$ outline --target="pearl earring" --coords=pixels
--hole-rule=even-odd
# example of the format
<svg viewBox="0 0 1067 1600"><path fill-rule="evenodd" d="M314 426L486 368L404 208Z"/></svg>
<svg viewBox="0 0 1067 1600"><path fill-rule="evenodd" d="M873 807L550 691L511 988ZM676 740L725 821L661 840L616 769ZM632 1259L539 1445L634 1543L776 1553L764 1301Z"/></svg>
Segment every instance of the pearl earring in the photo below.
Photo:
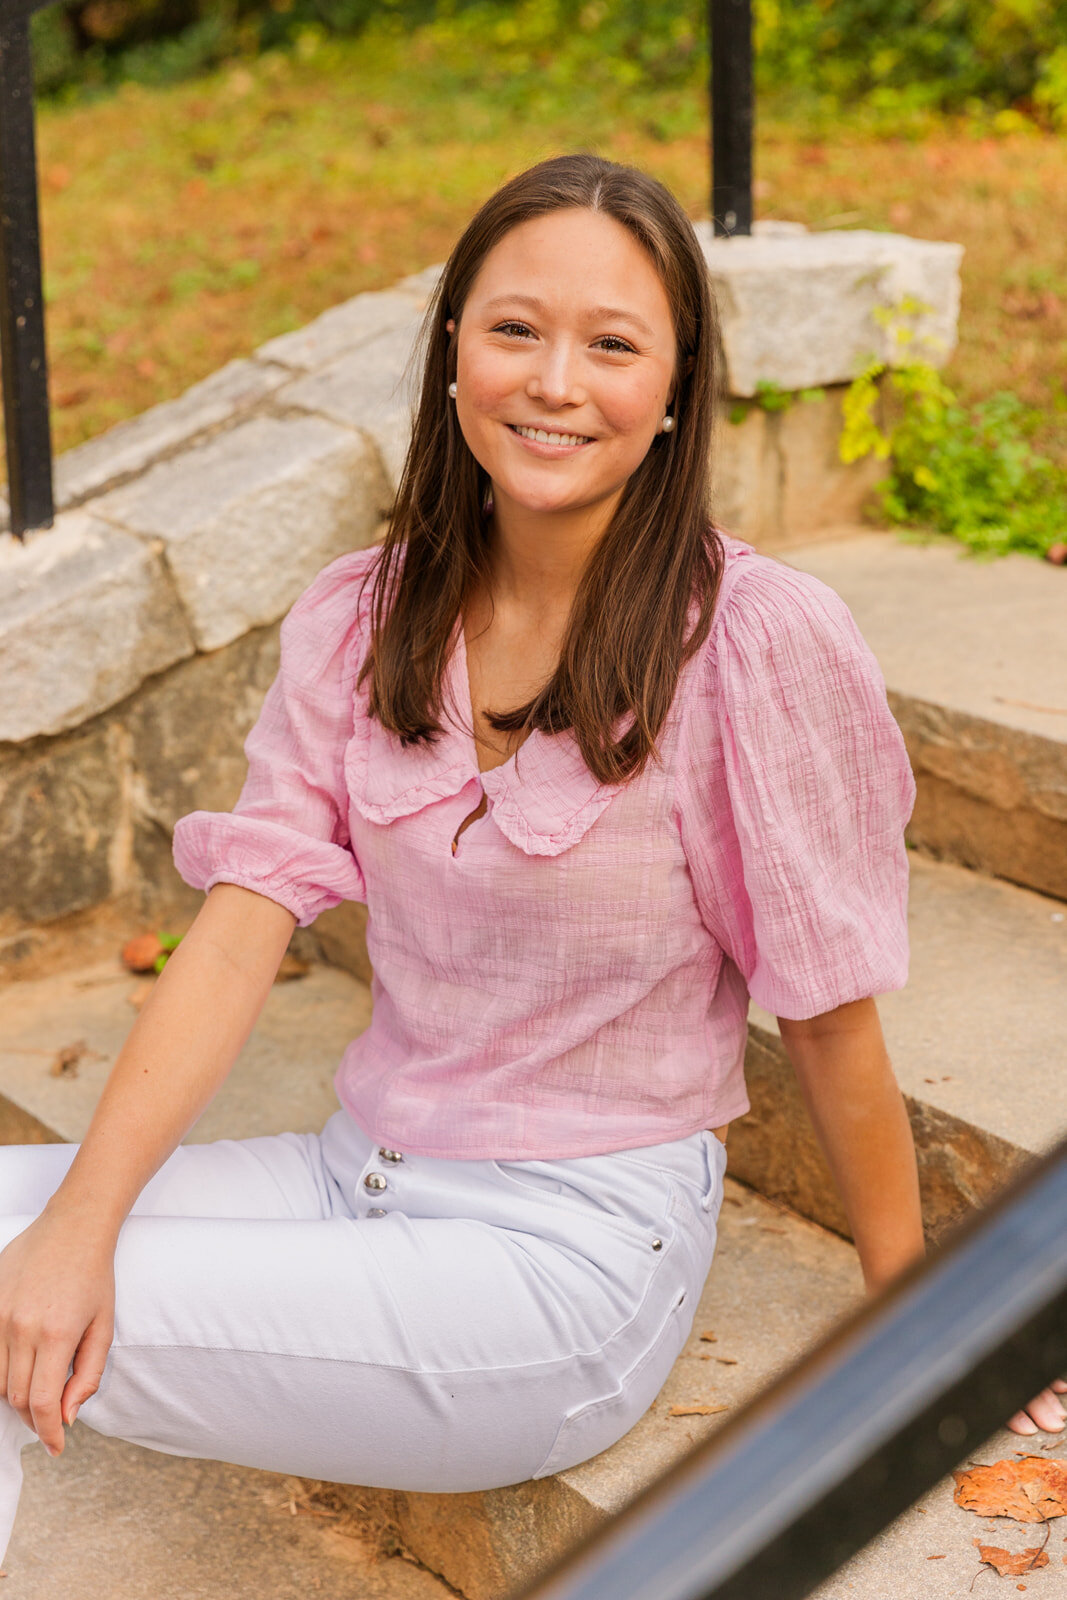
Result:
<svg viewBox="0 0 1067 1600"><path fill-rule="evenodd" d="M457 384L453 381L448 386L448 395L454 400L457 395Z"/></svg>
<svg viewBox="0 0 1067 1600"><path fill-rule="evenodd" d="M667 415L662 419L661 428L662 432L667 433L673 430L676 421L672 415Z"/></svg>

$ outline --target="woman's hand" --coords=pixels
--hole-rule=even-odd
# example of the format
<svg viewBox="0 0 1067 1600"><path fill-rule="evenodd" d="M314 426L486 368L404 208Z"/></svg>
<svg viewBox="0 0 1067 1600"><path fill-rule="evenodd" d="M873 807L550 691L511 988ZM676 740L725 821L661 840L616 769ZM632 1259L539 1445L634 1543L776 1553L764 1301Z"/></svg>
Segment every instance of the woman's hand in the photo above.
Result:
<svg viewBox="0 0 1067 1600"><path fill-rule="evenodd" d="M114 1324L114 1239L105 1234L89 1237L69 1213L50 1213L47 1209L0 1253L0 1390L25 1423L36 1432L52 1456L60 1454L64 1446L63 1422L72 1423L79 1405L98 1389L112 1339Z"/></svg>
<svg viewBox="0 0 1067 1600"><path fill-rule="evenodd" d="M1006 1425L1010 1430L1021 1435L1032 1435L1038 1431L1059 1432L1063 1430L1067 1419L1067 1413L1058 1396L1067 1395L1067 1380L1057 1379L1022 1410L1014 1415Z"/></svg>

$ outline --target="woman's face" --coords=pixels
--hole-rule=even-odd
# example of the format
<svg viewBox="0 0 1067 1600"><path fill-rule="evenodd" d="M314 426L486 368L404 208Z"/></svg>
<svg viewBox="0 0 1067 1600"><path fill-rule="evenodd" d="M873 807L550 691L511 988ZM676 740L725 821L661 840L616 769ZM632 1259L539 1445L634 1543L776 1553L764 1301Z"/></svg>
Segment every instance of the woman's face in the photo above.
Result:
<svg viewBox="0 0 1067 1600"><path fill-rule="evenodd" d="M517 225L487 255L466 299L458 329L456 382L458 420L470 450L491 479L498 515L510 506L543 513L608 510L649 449L670 407L677 358L673 322L665 288L650 258L625 227L607 215L583 209L567 209Z"/></svg>

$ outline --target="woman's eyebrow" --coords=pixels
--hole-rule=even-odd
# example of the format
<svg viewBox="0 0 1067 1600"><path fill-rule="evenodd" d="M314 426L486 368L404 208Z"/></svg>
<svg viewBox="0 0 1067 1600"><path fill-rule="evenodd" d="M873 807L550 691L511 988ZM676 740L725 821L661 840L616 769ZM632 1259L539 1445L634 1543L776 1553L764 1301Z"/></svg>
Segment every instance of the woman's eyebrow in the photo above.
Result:
<svg viewBox="0 0 1067 1600"><path fill-rule="evenodd" d="M585 316L588 322L598 322L607 320L624 321L628 323L650 339L655 337L654 333L647 323L634 313L621 308L605 306L598 306L589 309ZM544 302L535 297L519 293L504 294L493 297L485 303L485 309L489 311L505 306L524 306L534 311L543 313L546 308Z"/></svg>

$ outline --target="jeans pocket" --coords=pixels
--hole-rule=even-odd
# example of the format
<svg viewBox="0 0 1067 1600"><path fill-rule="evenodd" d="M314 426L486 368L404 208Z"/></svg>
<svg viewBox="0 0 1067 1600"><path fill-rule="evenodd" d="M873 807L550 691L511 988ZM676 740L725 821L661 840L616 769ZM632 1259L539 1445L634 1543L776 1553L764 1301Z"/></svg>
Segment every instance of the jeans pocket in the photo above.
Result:
<svg viewBox="0 0 1067 1600"><path fill-rule="evenodd" d="M672 1217L677 1199L671 1173L650 1167L637 1173L616 1154L548 1161L521 1161L493 1160L491 1164L497 1178L546 1209L547 1213L602 1225L648 1248L660 1249L672 1228Z"/></svg>

